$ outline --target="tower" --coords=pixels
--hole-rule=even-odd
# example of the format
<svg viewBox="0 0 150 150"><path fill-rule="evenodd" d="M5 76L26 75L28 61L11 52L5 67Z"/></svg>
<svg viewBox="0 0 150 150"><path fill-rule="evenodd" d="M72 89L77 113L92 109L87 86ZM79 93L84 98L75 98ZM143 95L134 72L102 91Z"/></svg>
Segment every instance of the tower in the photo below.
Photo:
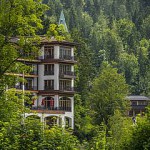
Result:
<svg viewBox="0 0 150 150"><path fill-rule="evenodd" d="M59 24L63 24L65 28L65 29L68 33L68 30L65 19L64 14L62 9L61 14L59 20Z"/></svg>

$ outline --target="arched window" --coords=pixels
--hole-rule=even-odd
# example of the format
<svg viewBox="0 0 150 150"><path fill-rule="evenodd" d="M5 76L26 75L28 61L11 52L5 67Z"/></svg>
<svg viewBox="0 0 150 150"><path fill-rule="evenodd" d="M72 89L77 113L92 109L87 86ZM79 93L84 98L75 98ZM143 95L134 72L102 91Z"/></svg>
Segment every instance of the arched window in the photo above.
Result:
<svg viewBox="0 0 150 150"><path fill-rule="evenodd" d="M63 97L59 99L59 109L62 110L67 111L71 111L71 99L67 97Z"/></svg>

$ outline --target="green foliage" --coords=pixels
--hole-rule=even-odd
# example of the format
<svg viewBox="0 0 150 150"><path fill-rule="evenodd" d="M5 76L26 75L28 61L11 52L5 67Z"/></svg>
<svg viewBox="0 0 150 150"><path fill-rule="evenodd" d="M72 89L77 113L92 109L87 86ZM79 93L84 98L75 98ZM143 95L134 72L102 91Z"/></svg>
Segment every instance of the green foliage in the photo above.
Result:
<svg viewBox="0 0 150 150"><path fill-rule="evenodd" d="M113 115L116 108L122 111L123 113L127 108L127 102L124 98L127 96L128 92L128 87L122 74L118 74L117 71L117 69L113 68L109 65L105 67L107 68L103 68L100 75L94 81L92 85L92 89L91 90L89 99L89 103L91 107L95 112L95 120L98 124L102 122L103 121L107 123L109 117Z"/></svg>
<svg viewBox="0 0 150 150"><path fill-rule="evenodd" d="M124 142L126 142L130 141L132 133L133 127L133 123L131 118L130 117L126 117L121 114L119 110L115 110L115 112L113 116L111 117L110 118L108 122L108 130L107 145L107 149L120 150L123 148L124 144Z"/></svg>
<svg viewBox="0 0 150 150"><path fill-rule="evenodd" d="M140 149L148 150L150 147L150 123L149 114L150 112L148 111L145 117L141 118L140 116L138 117L137 118L137 122L135 126L133 127L132 134L130 136L130 140L126 141L123 142L123 148L121 149L128 150L142 150ZM149 108L148 109L149 111Z"/></svg>
<svg viewBox="0 0 150 150"><path fill-rule="evenodd" d="M81 99L80 95L76 94L75 97L75 128L74 133L82 143L85 140L91 140L92 136L94 135L93 133L95 129L95 127L92 123L92 119L90 115L89 114L90 110L89 109L84 107L81 101Z"/></svg>
<svg viewBox="0 0 150 150"><path fill-rule="evenodd" d="M127 107L123 98L128 94L125 80L129 85L131 94L141 94L150 95L150 61L149 26L150 2L147 0L73 0L45 0L42 2L48 4L49 10L43 15L43 13L48 7L45 5L41 4L41 0L1 0L0 15L0 101L0 120L1 118L0 128L1 132L0 136L0 149L45 149L48 147L52 149L57 145L57 149L75 149L77 142L72 142L75 140L70 133L66 133L61 129L53 128L51 131L47 130L43 135L42 125L31 120L27 121L23 127L20 123L22 119L20 112L24 111L21 104L23 100L17 98L14 91L9 91L5 94L6 83L10 87L16 82L21 79L10 75L9 72L16 72L18 73L23 71L28 72L29 68L20 63L15 62L21 56L20 49L24 49L24 51L27 55L27 59L33 58L33 56L29 56L31 53L37 55L38 43L39 39L36 34L41 32L49 36L53 36L58 40L70 40L70 36L64 29L63 25L57 25L57 21L59 17L60 13L63 7L67 24L74 41L79 43L76 53L78 64L76 67L78 73L78 77L76 83L79 94L75 98L75 133L81 141L85 140L91 140L91 142L83 142L83 149L132 149L149 149L149 120L145 117L144 119L138 118L137 126L131 126L131 122L130 118L126 118L116 111L116 109L123 110ZM109 123L106 130L104 125L100 130L96 125L95 122L99 124L104 120ZM105 60L119 69L117 70L107 66L100 67ZM110 131L108 139L105 137L108 129ZM121 75L116 72L124 73L125 81ZM17 36L20 40L10 38ZM57 130L58 134L54 135ZM29 38L30 35L34 38ZM49 134L53 135L51 138Z"/></svg>
<svg viewBox="0 0 150 150"><path fill-rule="evenodd" d="M55 39L59 41L66 40L72 40L70 38L70 34L66 31L63 24L58 25L54 24L50 24L49 28L47 32L48 37L54 37L57 38Z"/></svg>
<svg viewBox="0 0 150 150"><path fill-rule="evenodd" d="M41 0L34 1L32 0L26 0L28 1L21 0L17 0L9 1L3 0L1 1L0 16L0 33L6 36L15 36L22 35L20 36L29 35L35 35L36 31L42 27L41 21L39 17L42 15L46 8L46 6L41 4Z"/></svg>
<svg viewBox="0 0 150 150"><path fill-rule="evenodd" d="M35 116L31 116L26 118L25 119L23 113L28 112L25 107L24 109L23 102L28 97L25 97L22 92L18 97L18 92L13 89L12 90L8 90L4 95L0 97L0 149L3 150L7 149L10 150L21 150L19 149L26 150L26 149L33 150L33 149L38 150L51 149L51 150L55 149L60 150L75 150L78 148L79 144L77 139L72 134L72 132L67 131L63 128L54 127L50 129L48 129L41 123L39 118Z"/></svg>
<svg viewBox="0 0 150 150"><path fill-rule="evenodd" d="M8 73L13 72L18 69L17 73L18 72L22 70L18 68L22 68L22 64L21 63L17 63L16 60L22 56L25 53L29 60L30 58L37 56L37 52L38 48L37 47L39 39L36 35L36 33L39 29L43 28L42 24L42 20L40 18L43 14L44 12L47 8L47 6L42 4L40 0L35 1L31 0L23 1L25 0L1 0L0 15L0 65L0 78L1 82L0 87L0 92L3 92L6 84L12 86L14 83L14 76L4 76ZM31 56L29 57L29 55L33 55Z"/></svg>
<svg viewBox="0 0 150 150"><path fill-rule="evenodd" d="M106 126L103 124L101 124L97 129L96 133L92 139L89 143L89 150L105 150L106 148Z"/></svg>
<svg viewBox="0 0 150 150"><path fill-rule="evenodd" d="M43 147L48 149L55 150L77 150L78 141L77 140L75 136L71 135L72 134L68 132L62 128L61 128L54 127L54 128L49 129L51 130L45 130L44 133L44 140L45 140L43 144Z"/></svg>
<svg viewBox="0 0 150 150"><path fill-rule="evenodd" d="M138 60L136 56L134 54L122 53L121 53L119 58L118 67L120 72L124 73L125 77L127 83L132 86L132 84L136 79L137 75L139 72Z"/></svg>
<svg viewBox="0 0 150 150"><path fill-rule="evenodd" d="M64 13L69 31L74 34L73 31L77 30L79 35L76 35L78 38L80 34L80 40L76 41L82 44L84 41L84 46L82 45L77 52L78 57L80 62L89 66L87 67L79 63L80 67L79 75L83 75L84 79L81 82L79 88L82 89L83 85L85 90L81 90L83 94L81 94L81 100L85 101L84 95L88 94L87 85L87 81L89 81L100 73L100 67L103 60L107 60L110 64L112 60L117 63L118 70L121 68L120 64L124 63L119 61L123 58L122 53L129 56L131 61L131 57L133 56L135 67L133 70L134 73L131 73L133 65L131 62L123 66L126 73L125 77L128 84L132 87L130 91L133 94L148 94L150 90L149 89L149 85L146 83L147 79L149 83L149 70L147 73L149 61L147 61L140 67L142 59L139 56L140 41L143 39L149 40L149 22L150 4L148 1L136 0L90 0L86 0L78 1L80 0L68 1L65 0L51 1L48 0L43 2L46 3L50 6L50 9L48 17L57 17L56 20L58 20L61 11L63 6ZM138 69L135 60L138 59ZM87 80L84 78L86 78L83 74L87 74ZM91 71L93 75L88 76ZM73 36L75 42L77 38ZM128 76L128 68L128 67L130 68ZM141 75L143 72L146 76ZM143 70L139 68L147 68ZM86 62L85 57L88 57ZM81 61L81 56L83 58ZM103 52L103 54L100 53Z"/></svg>

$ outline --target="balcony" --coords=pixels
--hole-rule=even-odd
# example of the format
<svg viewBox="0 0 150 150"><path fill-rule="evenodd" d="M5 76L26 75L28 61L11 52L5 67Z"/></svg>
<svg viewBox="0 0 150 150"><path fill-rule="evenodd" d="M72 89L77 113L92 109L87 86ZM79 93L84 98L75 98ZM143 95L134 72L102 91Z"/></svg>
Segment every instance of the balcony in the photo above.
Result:
<svg viewBox="0 0 150 150"><path fill-rule="evenodd" d="M44 55L44 59L54 59L54 55Z"/></svg>
<svg viewBox="0 0 150 150"><path fill-rule="evenodd" d="M48 60L46 59L50 60L48 59L54 59L54 55L45 55L43 56L39 56L39 60Z"/></svg>
<svg viewBox="0 0 150 150"><path fill-rule="evenodd" d="M45 85L44 90L49 91L50 90L54 90L54 86L46 86Z"/></svg>
<svg viewBox="0 0 150 150"><path fill-rule="evenodd" d="M37 71L33 70L34 71L29 72L30 75L37 75Z"/></svg>
<svg viewBox="0 0 150 150"><path fill-rule="evenodd" d="M32 91L37 90L37 87L35 86L24 86L25 91L26 90L28 90ZM22 90L23 90L23 85L18 85L14 87L17 89Z"/></svg>
<svg viewBox="0 0 150 150"><path fill-rule="evenodd" d="M22 61L20 60L29 61L33 61L38 60L38 54L33 52L25 52L22 50L20 50L20 54L21 56L18 60Z"/></svg>
<svg viewBox="0 0 150 150"><path fill-rule="evenodd" d="M64 72L59 72L59 76L62 78L75 78L75 73L71 71L66 71Z"/></svg>
<svg viewBox="0 0 150 150"><path fill-rule="evenodd" d="M75 60L74 56L66 55L62 55L64 56L60 56L59 59L64 60L70 60L74 61Z"/></svg>
<svg viewBox="0 0 150 150"><path fill-rule="evenodd" d="M54 89L54 87L44 87L44 90L39 90L39 94L50 94L48 93L55 94L67 94L74 95L75 92L73 87L67 87L59 88L59 90Z"/></svg>
<svg viewBox="0 0 150 150"><path fill-rule="evenodd" d="M36 106L38 107L32 107L31 110L45 110L58 111L62 111L71 112L71 107L42 107L44 108L40 107Z"/></svg>
<svg viewBox="0 0 150 150"><path fill-rule="evenodd" d="M65 63L65 62L68 63L72 63L73 64L77 62L74 56L65 55L61 56L58 58L54 58L54 55L47 55L43 56L40 56L39 59L41 62L48 63L62 62Z"/></svg>
<svg viewBox="0 0 150 150"><path fill-rule="evenodd" d="M52 71L44 71L44 75L54 75L54 70Z"/></svg>
<svg viewBox="0 0 150 150"><path fill-rule="evenodd" d="M74 87L59 87L59 90L65 92L63 91L74 92Z"/></svg>
<svg viewBox="0 0 150 150"><path fill-rule="evenodd" d="M148 106L146 105L131 105L132 109L139 109L137 110L142 109L146 109L144 108Z"/></svg>

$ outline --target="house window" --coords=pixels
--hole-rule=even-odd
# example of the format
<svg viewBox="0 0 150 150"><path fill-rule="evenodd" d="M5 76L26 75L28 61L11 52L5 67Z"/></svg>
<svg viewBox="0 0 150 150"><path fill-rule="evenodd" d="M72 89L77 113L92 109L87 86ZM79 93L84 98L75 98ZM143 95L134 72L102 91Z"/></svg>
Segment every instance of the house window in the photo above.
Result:
<svg viewBox="0 0 150 150"><path fill-rule="evenodd" d="M59 88L60 90L64 90L71 91L71 80L60 80L59 84Z"/></svg>
<svg viewBox="0 0 150 150"><path fill-rule="evenodd" d="M63 73L71 72L71 65L64 65L60 64L60 72Z"/></svg>
<svg viewBox="0 0 150 150"><path fill-rule="evenodd" d="M61 58L69 60L71 59L71 48L67 47L60 47L60 58Z"/></svg>
<svg viewBox="0 0 150 150"><path fill-rule="evenodd" d="M132 105L137 105L137 101L132 101Z"/></svg>
<svg viewBox="0 0 150 150"><path fill-rule="evenodd" d="M59 109L61 110L65 110L68 111L66 110L70 111L71 109L71 99L66 97L63 97L59 99Z"/></svg>
<svg viewBox="0 0 150 150"><path fill-rule="evenodd" d="M54 109L54 98L52 97L44 97L46 98L42 99L42 105L46 106L44 107L49 109L52 110Z"/></svg>
<svg viewBox="0 0 150 150"><path fill-rule="evenodd" d="M54 75L54 64L46 64L48 65L44 65L44 75Z"/></svg>
<svg viewBox="0 0 150 150"><path fill-rule="evenodd" d="M146 105L146 101L138 101L138 105Z"/></svg>
<svg viewBox="0 0 150 150"><path fill-rule="evenodd" d="M54 58L54 46L44 46L44 57L45 59Z"/></svg>
<svg viewBox="0 0 150 150"><path fill-rule="evenodd" d="M33 90L33 80L29 78L28 78L26 83L25 84L25 90Z"/></svg>
<svg viewBox="0 0 150 150"><path fill-rule="evenodd" d="M54 90L54 80L45 80L44 83L44 89L47 90Z"/></svg>

